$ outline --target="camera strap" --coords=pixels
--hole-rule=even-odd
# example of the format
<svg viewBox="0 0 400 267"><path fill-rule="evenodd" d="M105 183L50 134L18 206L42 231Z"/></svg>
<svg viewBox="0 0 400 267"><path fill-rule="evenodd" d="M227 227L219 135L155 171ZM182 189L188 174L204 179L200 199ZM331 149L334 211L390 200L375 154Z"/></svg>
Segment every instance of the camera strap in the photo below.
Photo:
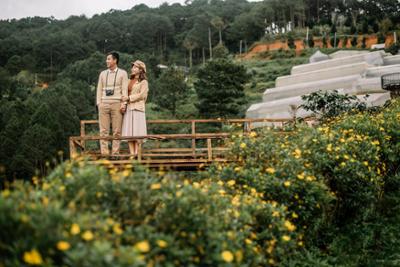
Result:
<svg viewBox="0 0 400 267"><path fill-rule="evenodd" d="M116 82L116 80L119 69L118 68L115 74L113 87L113 91L115 90ZM110 72L111 71L107 71L106 82L106 87L108 87L108 76Z"/></svg>

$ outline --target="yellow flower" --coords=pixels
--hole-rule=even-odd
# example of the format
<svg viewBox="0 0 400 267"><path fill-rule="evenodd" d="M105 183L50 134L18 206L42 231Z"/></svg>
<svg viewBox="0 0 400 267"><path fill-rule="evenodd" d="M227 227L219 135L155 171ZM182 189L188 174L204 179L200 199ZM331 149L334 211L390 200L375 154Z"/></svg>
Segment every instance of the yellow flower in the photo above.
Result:
<svg viewBox="0 0 400 267"><path fill-rule="evenodd" d="M161 184L159 183L154 183L156 184L152 184L150 188L153 190L157 190L161 188Z"/></svg>
<svg viewBox="0 0 400 267"><path fill-rule="evenodd" d="M302 153L300 149L295 149L295 151L293 153L294 157L298 159L299 158L300 158Z"/></svg>
<svg viewBox="0 0 400 267"><path fill-rule="evenodd" d="M257 135L257 133L253 131L250 133L251 138L252 137L256 137Z"/></svg>
<svg viewBox="0 0 400 267"><path fill-rule="evenodd" d="M32 250L28 252L24 252L23 258L26 263L30 265L41 265L43 262L42 258L39 252L35 249Z"/></svg>
<svg viewBox="0 0 400 267"><path fill-rule="evenodd" d="M119 223L115 224L114 223L113 229L114 233L118 235L120 235L124 232L123 231L121 228Z"/></svg>
<svg viewBox="0 0 400 267"><path fill-rule="evenodd" d="M150 245L148 241L141 241L135 244L135 248L139 250L140 252L145 253L150 251Z"/></svg>
<svg viewBox="0 0 400 267"><path fill-rule="evenodd" d="M49 204L49 200L47 196L46 198L45 195L42 199L42 202L44 206L47 206Z"/></svg>
<svg viewBox="0 0 400 267"><path fill-rule="evenodd" d="M279 211L274 211L272 214L273 217L279 217L280 215Z"/></svg>
<svg viewBox="0 0 400 267"><path fill-rule="evenodd" d="M196 188L200 188L200 183L196 182L193 182L193 187Z"/></svg>
<svg viewBox="0 0 400 267"><path fill-rule="evenodd" d="M291 184L291 182L289 181L285 181L284 184L285 187L289 187Z"/></svg>
<svg viewBox="0 0 400 267"><path fill-rule="evenodd" d="M85 241L89 241L93 239L94 237L93 233L90 231L89 230L85 231L82 235L82 237Z"/></svg>
<svg viewBox="0 0 400 267"><path fill-rule="evenodd" d="M377 140L375 140L371 142L373 145L378 145L381 143Z"/></svg>
<svg viewBox="0 0 400 267"><path fill-rule="evenodd" d="M282 240L286 242L290 241L291 237L290 239L290 236L286 235L283 235L282 238Z"/></svg>
<svg viewBox="0 0 400 267"><path fill-rule="evenodd" d="M274 174L275 173L275 169L271 167L268 167L266 170L266 172L270 174Z"/></svg>
<svg viewBox="0 0 400 267"><path fill-rule="evenodd" d="M57 246L57 250L58 249L61 251L65 251L69 249L70 248L70 244L68 242L64 241L59 241L56 246Z"/></svg>
<svg viewBox="0 0 400 267"><path fill-rule="evenodd" d="M241 143L240 145L240 149L241 148L243 149L247 147L246 143Z"/></svg>
<svg viewBox="0 0 400 267"><path fill-rule="evenodd" d="M328 144L326 148L327 151L330 152L332 151L332 144Z"/></svg>
<svg viewBox="0 0 400 267"><path fill-rule="evenodd" d="M46 191L47 190L51 187L51 185L45 182L42 184L42 189Z"/></svg>
<svg viewBox="0 0 400 267"><path fill-rule="evenodd" d="M236 181L234 180L230 180L226 183L230 186L232 186L236 184Z"/></svg>
<svg viewBox="0 0 400 267"><path fill-rule="evenodd" d="M4 189L6 190L2 191L2 195L5 199L6 198L11 194L11 191L8 189Z"/></svg>
<svg viewBox="0 0 400 267"><path fill-rule="evenodd" d="M296 228L297 227L290 222L291 221L286 220L284 224L285 227L290 231L294 231Z"/></svg>
<svg viewBox="0 0 400 267"><path fill-rule="evenodd" d="M166 241L162 240L157 240L157 245L161 248L166 248L168 244L167 243Z"/></svg>
<svg viewBox="0 0 400 267"><path fill-rule="evenodd" d="M221 255L221 256L224 261L229 263L233 261L234 257L233 253L227 250L226 250L222 252Z"/></svg>
<svg viewBox="0 0 400 267"><path fill-rule="evenodd" d="M298 174L297 177L298 179L303 180L305 178L304 173L300 173L302 174Z"/></svg>
<svg viewBox="0 0 400 267"><path fill-rule="evenodd" d="M241 262L243 259L243 252L241 250L237 250L235 253L235 255L237 262Z"/></svg>
<svg viewBox="0 0 400 267"><path fill-rule="evenodd" d="M298 216L294 211L292 214L293 219L294 218L298 218Z"/></svg>
<svg viewBox="0 0 400 267"><path fill-rule="evenodd" d="M80 233L80 228L78 224L74 223L75 224L72 224L70 231L70 232L72 235L76 235Z"/></svg>

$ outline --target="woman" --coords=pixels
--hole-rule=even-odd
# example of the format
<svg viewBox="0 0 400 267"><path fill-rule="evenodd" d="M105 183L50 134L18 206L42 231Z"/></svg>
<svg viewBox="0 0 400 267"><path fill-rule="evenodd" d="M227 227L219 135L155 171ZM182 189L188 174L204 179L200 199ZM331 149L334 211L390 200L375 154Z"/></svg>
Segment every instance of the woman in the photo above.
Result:
<svg viewBox="0 0 400 267"><path fill-rule="evenodd" d="M137 60L131 63L132 64L130 80L128 87L128 97L123 96L122 100L125 104L120 110L125 113L123 120L122 131L122 136L147 136L147 130L145 114L145 103L147 99L148 91L148 83L146 75L146 66L141 60ZM138 154L138 141L130 141L128 142L130 153L135 156Z"/></svg>

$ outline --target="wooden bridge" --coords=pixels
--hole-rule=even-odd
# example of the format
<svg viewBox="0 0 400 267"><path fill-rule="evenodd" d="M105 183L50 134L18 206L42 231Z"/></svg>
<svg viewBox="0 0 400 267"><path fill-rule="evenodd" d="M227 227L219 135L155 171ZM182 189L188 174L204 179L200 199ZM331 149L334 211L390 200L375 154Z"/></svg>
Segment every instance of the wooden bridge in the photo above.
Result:
<svg viewBox="0 0 400 267"><path fill-rule="evenodd" d="M89 161L96 164L103 164L105 159L115 165L123 165L131 163L135 161L146 166L151 167L180 168L197 168L208 165L214 162L227 162L226 151L227 153L226 140L230 137L230 132L198 132L199 128L208 128L203 124L213 125L220 125L214 129L221 131L221 126L228 125L239 127L243 134L249 134L256 123L272 123L276 125L283 125L292 121L287 119L272 119L265 118L261 119L203 119L181 120L148 120L147 124L150 129L152 126L159 127L162 125L180 125L179 132L185 129L189 129L189 133L161 134L163 133L151 134L146 136L126 137L103 137L91 134L87 134L87 128L91 125L98 125L98 120L81 120L80 136L69 137L70 153L71 158L80 155L88 157ZM102 156L99 150L99 140L108 140L139 141L138 155L134 158L129 153L128 149L121 144L120 154L113 156ZM90 132L98 133L98 129ZM197 127L202 123L204 127Z"/></svg>

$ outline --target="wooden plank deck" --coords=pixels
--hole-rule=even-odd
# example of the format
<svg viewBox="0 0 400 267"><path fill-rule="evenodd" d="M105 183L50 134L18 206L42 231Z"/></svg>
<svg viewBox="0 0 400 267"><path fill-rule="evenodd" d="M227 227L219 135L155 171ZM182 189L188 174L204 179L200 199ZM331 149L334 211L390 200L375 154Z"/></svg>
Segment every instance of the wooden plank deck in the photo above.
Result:
<svg viewBox="0 0 400 267"><path fill-rule="evenodd" d="M198 133L196 126L201 123L210 123L233 124L242 126L243 134L249 134L253 128L254 123L276 123L280 124L291 123L291 120L285 119L276 119L262 118L260 119L202 119L180 120L147 120L148 125L173 124L189 124L190 133L172 134L150 134L146 136L126 137L113 137L111 136L103 137L96 135L87 135L86 127L89 125L98 125L98 120L81 120L80 136L73 136L69 138L70 148L70 156L74 157L78 155L82 155L88 157L90 163L106 165L104 159L107 159L107 164L118 165L123 165L130 164L134 161L151 168L198 168L212 164L214 162L228 162L226 155L229 149L225 146L225 142L231 134L224 132ZM120 155L106 156L101 155L98 148L100 140L113 141L111 140L139 141L139 149L137 157L132 157L127 150L121 149ZM161 147L161 144L173 145L173 147ZM95 147L92 143L96 143Z"/></svg>

